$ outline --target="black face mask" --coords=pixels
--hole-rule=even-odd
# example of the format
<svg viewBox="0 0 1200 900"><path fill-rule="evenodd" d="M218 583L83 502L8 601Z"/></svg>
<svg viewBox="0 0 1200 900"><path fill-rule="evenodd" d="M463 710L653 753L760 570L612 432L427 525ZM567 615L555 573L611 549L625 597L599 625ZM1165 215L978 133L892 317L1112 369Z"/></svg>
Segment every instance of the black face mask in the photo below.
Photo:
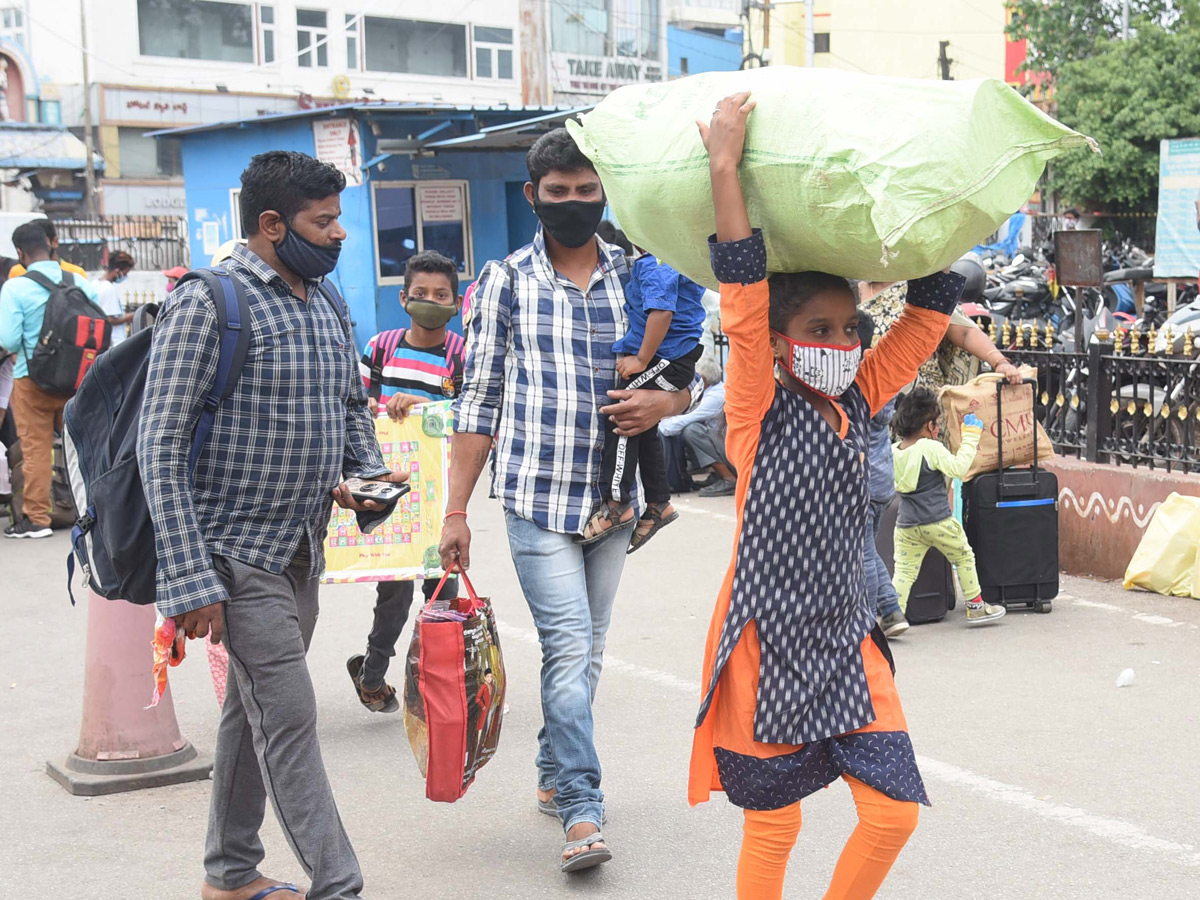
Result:
<svg viewBox="0 0 1200 900"><path fill-rule="evenodd" d="M314 280L329 274L337 265L341 248L341 242L327 246L317 245L298 234L289 223L284 238L274 247L281 262L294 273L304 279Z"/></svg>
<svg viewBox="0 0 1200 900"><path fill-rule="evenodd" d="M563 246L574 249L584 246L595 234L604 212L606 201L578 201L544 202L536 198L533 207L546 232Z"/></svg>

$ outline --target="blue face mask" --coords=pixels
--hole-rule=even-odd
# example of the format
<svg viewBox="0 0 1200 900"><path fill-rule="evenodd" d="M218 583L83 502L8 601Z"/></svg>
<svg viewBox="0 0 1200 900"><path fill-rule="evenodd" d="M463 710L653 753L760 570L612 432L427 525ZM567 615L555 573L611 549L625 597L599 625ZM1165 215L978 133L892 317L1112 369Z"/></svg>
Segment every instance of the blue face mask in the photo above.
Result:
<svg viewBox="0 0 1200 900"><path fill-rule="evenodd" d="M121 283L125 281L128 277L126 273L122 273L112 281L115 283Z"/></svg>
<svg viewBox="0 0 1200 900"><path fill-rule="evenodd" d="M274 247L281 262L294 273L304 279L313 280L323 277L333 271L337 264L341 248L341 242L326 246L320 246L299 235L289 223L284 238Z"/></svg>

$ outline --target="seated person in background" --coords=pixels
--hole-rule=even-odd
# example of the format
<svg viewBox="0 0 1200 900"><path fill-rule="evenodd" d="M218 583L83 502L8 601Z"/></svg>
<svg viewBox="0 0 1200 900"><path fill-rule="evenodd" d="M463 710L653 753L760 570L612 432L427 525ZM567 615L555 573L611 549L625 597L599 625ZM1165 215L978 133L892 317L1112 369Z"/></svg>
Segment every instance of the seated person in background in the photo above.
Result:
<svg viewBox="0 0 1200 900"><path fill-rule="evenodd" d="M659 433L664 442L664 454L669 460L672 456L672 444L679 443L695 466L686 470L687 480L691 475L709 471L709 478L700 488L699 495L707 497L732 496L736 485L736 477L725 454L725 391L722 372L714 354L707 350L696 365L696 372L704 380L705 390L701 401L693 411L663 420L659 426Z"/></svg>

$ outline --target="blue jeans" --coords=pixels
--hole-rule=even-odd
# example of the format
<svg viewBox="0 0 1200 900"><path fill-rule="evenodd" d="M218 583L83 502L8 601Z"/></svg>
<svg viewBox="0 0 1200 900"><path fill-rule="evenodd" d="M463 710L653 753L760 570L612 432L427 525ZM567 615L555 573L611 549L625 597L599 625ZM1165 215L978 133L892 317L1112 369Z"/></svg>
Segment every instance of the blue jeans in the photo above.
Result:
<svg viewBox="0 0 1200 900"><path fill-rule="evenodd" d="M570 535L549 532L506 510L506 526L516 572L536 626L542 648L541 691L544 724L538 735L538 789L554 791L564 830L584 821L601 826L603 811L601 769L593 739L592 704L600 675L606 634L628 547L629 529L623 528L607 539L582 547Z"/></svg>
<svg viewBox="0 0 1200 900"><path fill-rule="evenodd" d="M871 535L867 542L864 554L864 563L869 599L874 603L879 615L884 616L901 611L898 594L893 586L891 577L876 547L875 538L878 533L883 512L890 501L879 502L872 500L870 504L872 523Z"/></svg>

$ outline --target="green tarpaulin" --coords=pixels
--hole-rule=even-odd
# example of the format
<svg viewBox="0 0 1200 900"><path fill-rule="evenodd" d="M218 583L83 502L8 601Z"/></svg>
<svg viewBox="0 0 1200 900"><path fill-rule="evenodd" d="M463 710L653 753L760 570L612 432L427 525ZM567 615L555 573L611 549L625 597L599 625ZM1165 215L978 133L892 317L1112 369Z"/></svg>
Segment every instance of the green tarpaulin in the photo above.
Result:
<svg viewBox="0 0 1200 900"><path fill-rule="evenodd" d="M946 81L886 78L824 69L770 67L736 72L708 73L662 84L638 85L619 89L567 129L600 173L616 218L630 239L697 281L714 287L706 239L715 230L707 158L695 121L709 119L717 100L748 89L758 104L750 116L741 178L751 222L765 231L770 271L820 270L852 278L876 281L909 280L945 267L990 234L1030 198L1048 160L1091 142L1048 117L1000 80Z"/></svg>

